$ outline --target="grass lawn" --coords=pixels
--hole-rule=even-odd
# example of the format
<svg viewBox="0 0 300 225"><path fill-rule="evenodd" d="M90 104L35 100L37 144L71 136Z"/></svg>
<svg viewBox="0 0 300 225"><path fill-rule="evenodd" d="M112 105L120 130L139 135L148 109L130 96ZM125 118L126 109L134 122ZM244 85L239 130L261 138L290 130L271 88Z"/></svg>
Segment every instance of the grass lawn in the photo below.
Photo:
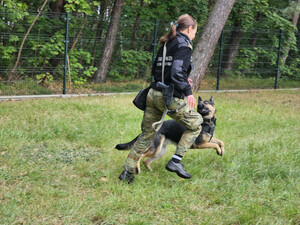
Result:
<svg viewBox="0 0 300 225"><path fill-rule="evenodd" d="M62 99L52 99L0 102L0 224L285 224L300 224L300 91L289 90L281 91L252 91L240 93L213 93L217 108L217 118L216 137L225 142L225 155L221 158L212 149L190 150L183 159L186 170L194 176L189 180L184 180L164 169L165 165L175 151L175 147L170 147L166 156L152 164L153 172L148 171L142 166L142 173L136 176L135 184L120 183L117 178L122 171L122 166L128 152L119 152L113 148L118 143L129 141L139 133L142 113L131 104L134 95L124 95ZM212 93L201 93L202 99L208 99Z"/></svg>
<svg viewBox="0 0 300 225"><path fill-rule="evenodd" d="M113 92L111 93L122 92L137 92L143 88L149 86L150 80L135 79L137 80L119 81L107 81L103 83L97 83L93 82L78 86L74 85L71 88L67 82L66 93L69 94L101 93ZM48 84L44 87L38 84L35 80L27 79L22 81L12 82L0 82L0 96L13 95L37 95L58 94L62 94L63 85L63 81L56 81ZM275 80L274 78L242 77L221 77L219 85L219 90L236 90L244 89L248 90L253 89L274 89ZM209 75L208 74L202 82L200 90L216 90L217 82L217 78ZM282 79L278 81L278 88L282 89L299 88L300 86L300 80L292 80Z"/></svg>

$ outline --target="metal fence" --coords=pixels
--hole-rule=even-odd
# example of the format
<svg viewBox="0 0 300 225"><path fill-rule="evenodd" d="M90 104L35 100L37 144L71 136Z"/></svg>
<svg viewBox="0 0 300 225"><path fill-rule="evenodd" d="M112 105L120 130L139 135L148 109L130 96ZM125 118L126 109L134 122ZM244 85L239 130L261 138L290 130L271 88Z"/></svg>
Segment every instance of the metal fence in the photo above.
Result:
<svg viewBox="0 0 300 225"><path fill-rule="evenodd" d="M26 32L36 14L28 13L23 18L13 24L5 18L9 18L9 14L2 16L3 23L7 24L6 28L1 28L0 39L0 63L0 95L28 94L70 93L75 90L70 88L71 84L79 86L93 81L93 77L99 65L99 60L109 23L109 19L104 20L99 16L87 16L83 14L62 14L42 13L32 28L27 38L23 40ZM203 87L209 89L224 89L239 88L238 84L230 86L233 82L239 80L248 86L241 85L241 89L262 88L276 88L287 80L292 80L295 86L299 85L299 74L282 79L283 77L280 64L281 60L282 47L289 39L284 36L286 31L259 29L245 29L237 27L224 27L219 43L211 60L206 77L211 84ZM152 62L158 47L158 38L164 34L170 26L170 22L162 21L140 21L137 25L135 20L121 18L117 38L112 59L107 76L107 80L121 80L144 79L150 81ZM19 60L18 66L13 79L9 79L20 49L22 49ZM298 52L300 48L298 44L292 55L299 58ZM194 41L194 46L197 42L199 35ZM299 39L299 32L295 37ZM261 82L262 78L266 82Z"/></svg>

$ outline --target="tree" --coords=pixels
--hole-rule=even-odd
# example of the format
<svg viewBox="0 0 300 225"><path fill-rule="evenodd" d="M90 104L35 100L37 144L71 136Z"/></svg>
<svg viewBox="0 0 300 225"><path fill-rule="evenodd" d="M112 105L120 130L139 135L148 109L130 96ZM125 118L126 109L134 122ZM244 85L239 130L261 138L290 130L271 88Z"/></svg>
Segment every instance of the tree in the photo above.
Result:
<svg viewBox="0 0 300 225"><path fill-rule="evenodd" d="M65 14L65 9L66 1L62 0L54 0L56 1L51 1L49 2L49 6L51 10L52 14L51 15L52 19L51 20L51 26L52 24L51 32L52 36L56 36L55 35L58 30L57 29L57 22L60 21L63 23L65 18L62 18L61 16L64 12ZM51 65L51 69L49 69L49 73L54 74L56 74L55 70L59 65L60 61L57 56L54 57L49 59L49 64Z"/></svg>
<svg viewBox="0 0 300 225"><path fill-rule="evenodd" d="M253 3L253 1L243 0L239 0L234 6L228 19L227 25L232 27L228 43L224 43L225 47L222 60L221 69L221 75L224 76L228 75L229 71L233 70L234 64L234 59L238 56L239 50L240 45L243 37L243 32L242 28L247 27L251 27L255 20L254 18L255 12L254 8L256 4ZM225 36L226 32L224 30L224 39L226 40Z"/></svg>
<svg viewBox="0 0 300 225"><path fill-rule="evenodd" d="M232 70L234 64L234 60L238 53L238 49L241 41L243 32L242 31L239 26L239 24L235 24L235 25L232 30L231 33L228 45L224 52L222 62L222 66L221 75L224 76L226 75L226 71L228 71Z"/></svg>
<svg viewBox="0 0 300 225"><path fill-rule="evenodd" d="M11 80L15 78L15 73L19 63L23 47L26 39L35 23L37 19L40 15L48 1L49 0L45 0L39 12L36 16L24 37L20 47L16 62L14 67L11 72L9 76L9 80Z"/></svg>
<svg viewBox="0 0 300 225"><path fill-rule="evenodd" d="M228 42L226 37L226 33L224 31L224 43L225 49L222 62L222 70L227 70L226 75L241 75L248 76L273 77L276 65L279 31L283 30L282 45L282 56L284 56L287 49L295 49L295 36L293 32L294 29L289 20L292 16L293 10L287 10L290 12L288 16L284 16L284 9L290 8L287 1L270 0L257 0L253 1L241 0L236 2L228 19L227 25L238 27L243 31L243 38L239 39L239 33L234 33L232 32ZM291 75L292 73L291 67L280 63L280 71L285 75ZM228 52L234 53L235 52L240 54L228 54ZM235 39L235 42L231 41Z"/></svg>
<svg viewBox="0 0 300 225"><path fill-rule="evenodd" d="M298 22L299 18L299 14L300 0L296 0L293 5L292 3L291 6L286 9L286 11L287 13L292 12L292 17L291 21L292 23L295 27L296 29ZM286 53L280 58L282 59L282 63L285 64L289 55L290 48L288 47L282 50ZM289 37L288 40L288 42L290 42L292 41L291 37ZM280 78L281 74L281 72L279 75Z"/></svg>
<svg viewBox="0 0 300 225"><path fill-rule="evenodd" d="M98 22L96 35L93 47L93 51L92 56L93 57L91 65L94 66L95 59L96 55L97 46L99 41L101 38L103 31L104 20L105 16L104 17L106 9L107 11L107 7L108 3L107 0L102 0L100 6L100 17Z"/></svg>
<svg viewBox="0 0 300 225"><path fill-rule="evenodd" d="M69 28L69 55L73 84L83 84L89 79L95 79L95 72L103 68L103 61L109 58L103 54L106 43L113 40L111 36L104 39L112 29L107 27L112 24L116 17L112 15L115 0L48 0L47 4L33 26L22 48L22 52L14 78L26 78L37 80L49 73L49 78L59 79L63 76L66 12L69 12L70 19ZM234 5L227 20L223 41L224 45L223 60L223 67L227 66L228 76L235 75L269 77L274 77L274 69L276 65L279 30L282 30L282 49L280 68L283 77L300 79L299 37L294 25L292 25L291 18L296 22L298 0L283 1L277 0L238 0ZM183 12L187 12L196 19L202 32L212 11L219 1L215 0L191 0L187 1L177 0L168 1L152 0L126 0L123 7L117 35L114 46L106 47L112 54L108 70L105 79L119 80L150 77L151 69L151 61L154 21L158 19L157 38L164 34L170 27L170 22L174 22ZM1 0L0 5L1 22L0 29L0 79L6 80L15 64L22 41L25 35L45 0ZM218 54L217 52L210 61L210 55L214 50L214 46L220 34L216 32L221 27L218 18L209 20L216 23L211 26L211 36L199 35L194 39L195 55L202 51L204 60L195 58L196 69L195 74L205 69L208 62L211 69L216 69ZM243 34L242 38L238 38L240 33L230 31L238 31L239 27ZM225 8L230 4L226 1L222 1ZM196 45L201 36L202 44ZM227 53L226 47L232 51Z"/></svg>
<svg viewBox="0 0 300 225"><path fill-rule="evenodd" d="M58 0L50 2L49 7L50 5L50 8L52 11L54 15L54 18L58 18L60 15L64 10L65 1L63 0Z"/></svg>
<svg viewBox="0 0 300 225"><path fill-rule="evenodd" d="M131 48L134 49L135 49L136 44L137 34L139 27L138 28L141 17L141 13L139 11L136 16L135 22L132 30L131 44ZM145 3L144 0L140 0L140 5L141 9L143 7Z"/></svg>
<svg viewBox="0 0 300 225"><path fill-rule="evenodd" d="M95 81L99 82L103 82L105 80L108 69L111 59L116 39L117 31L118 31L119 21L121 17L122 9L124 2L124 0L115 0L113 10L111 15L111 19L109 27L106 36L101 56L100 61L100 67L97 72L95 76Z"/></svg>
<svg viewBox="0 0 300 225"><path fill-rule="evenodd" d="M207 23L202 33L199 41L197 44L193 54L194 62L195 67L191 74L191 77L193 81L193 91L198 91L203 79L207 68L216 46L222 30L225 24L235 2L235 0L217 0L213 9L210 15Z"/></svg>

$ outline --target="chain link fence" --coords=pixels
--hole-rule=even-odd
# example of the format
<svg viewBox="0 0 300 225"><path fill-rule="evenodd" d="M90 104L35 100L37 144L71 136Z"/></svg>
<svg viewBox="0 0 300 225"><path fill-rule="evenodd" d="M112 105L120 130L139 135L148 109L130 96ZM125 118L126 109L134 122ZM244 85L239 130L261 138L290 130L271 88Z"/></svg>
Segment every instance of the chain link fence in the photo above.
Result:
<svg viewBox="0 0 300 225"><path fill-rule="evenodd" d="M100 87L106 84L98 84L93 82L96 73L100 65L101 52L109 24L109 17L93 16L87 16L81 13L71 14L67 20L67 14L42 13L38 18L27 37L24 38L37 13L24 12L18 21L12 21L13 16L9 13L2 15L2 25L0 29L0 95L50 94L83 92L101 92L106 90ZM300 87L299 32L291 37L286 31L258 29L248 29L237 27L225 27L218 45L212 58L204 80L201 89L243 89ZM157 43L159 38L170 28L170 22L162 21L139 21L128 18L121 18L112 59L106 79L110 82L106 86L111 86L129 82L134 83L138 80L150 83L152 61L159 46ZM128 91L139 89L142 82L128 87ZM288 45L293 37L298 41L296 46ZM194 41L194 47L201 34L201 27L199 33ZM290 56L284 60L283 56L288 49ZM17 61L16 71L12 71ZM114 90L108 87L108 91Z"/></svg>

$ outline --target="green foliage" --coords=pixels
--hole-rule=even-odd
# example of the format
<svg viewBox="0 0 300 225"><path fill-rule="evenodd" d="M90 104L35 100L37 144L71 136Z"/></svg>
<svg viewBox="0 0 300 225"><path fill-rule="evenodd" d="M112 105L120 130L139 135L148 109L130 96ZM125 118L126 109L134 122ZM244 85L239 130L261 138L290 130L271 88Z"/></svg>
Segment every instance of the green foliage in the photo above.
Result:
<svg viewBox="0 0 300 225"><path fill-rule="evenodd" d="M44 84L48 84L52 82L53 81L53 77L50 73L46 72L47 73L44 73L36 75L36 79L38 82L42 82L44 79Z"/></svg>
<svg viewBox="0 0 300 225"><path fill-rule="evenodd" d="M65 6L66 11L69 12L79 12L84 13L88 15L94 14L93 13L93 11L95 7L99 6L99 2L98 1L88 0L66 0L67 4Z"/></svg>
<svg viewBox="0 0 300 225"><path fill-rule="evenodd" d="M281 66L280 69L281 73L286 75L283 77L280 78L282 79L286 79L290 78L295 80L299 80L300 76L300 70L299 72L300 64L300 58L296 58L291 60L290 61L288 65Z"/></svg>
<svg viewBox="0 0 300 225"><path fill-rule="evenodd" d="M25 77L30 77L39 80L46 74L51 74L51 78L58 79L63 77L63 60L57 61L58 58L63 58L65 49L65 26L64 17L60 17L60 16L53 18L41 15L38 19L36 23L24 44L22 54L20 65L27 65L23 67L19 65L18 70L18 74ZM13 64L21 42L23 37L20 33L26 32L28 24L31 24L36 15L23 12L26 8L22 3L22 10L15 15L10 10L20 5L11 3L4 6L0 5L0 9L5 11L5 18L4 16L6 27L2 29L7 33L7 41L3 43L0 41L0 49L1 53L0 60L2 65L9 69ZM91 63L91 53L80 48L78 51L72 51L69 56L70 60L72 81L76 84L83 84L91 77L96 70L96 68L90 65ZM86 1L77 1L71 3L74 5L78 4L82 6L77 10L81 12L86 12L92 8L82 5ZM73 32L73 26L80 26L81 18L76 19L71 16L71 20L74 19L69 32ZM27 72L30 67L36 74L31 74ZM11 26L11 22L17 23L17 26ZM47 82L49 82L54 79L48 79ZM18 24L19 20L23 22ZM8 29L12 29L11 33ZM74 31L78 33L78 29Z"/></svg>
<svg viewBox="0 0 300 225"><path fill-rule="evenodd" d="M17 1L11 0L3 0L0 6L1 23L0 24L0 51L0 64L3 70L3 66L11 66L13 63L12 58L13 60L17 51L16 44L19 40L18 36L12 32L7 33L7 31L11 31L15 28L15 24L21 23L25 16L29 16L29 13L25 11L28 9L28 4ZM6 42L3 41L6 39Z"/></svg>
<svg viewBox="0 0 300 225"><path fill-rule="evenodd" d="M32 48L33 50L37 50L39 49L41 55L45 57L46 58L46 62L47 64L48 60L61 54L64 52L64 36L59 32L55 34L50 38L49 42L45 42L45 43L41 45L36 43L33 44L35 44Z"/></svg>
<svg viewBox="0 0 300 225"><path fill-rule="evenodd" d="M286 12L283 16L283 11L287 10L291 11L292 1L289 6L288 2L282 1L276 1L258 0L250 1L246 0L236 1L233 9L227 24L230 26L240 27L243 32L241 42L237 44L239 48L239 53L234 60L234 67L231 71L227 71L226 74L231 75L241 75L267 77L274 77L275 71L277 68L277 62L279 42L279 36L280 30L282 30L281 53L281 58L286 57L288 51L290 56L290 50L298 51L296 34L297 30L290 21L292 17L286 17ZM283 77L287 78L300 79L300 68L296 67L299 56L295 55L290 57L292 62L290 63L286 63L281 60L280 67L280 71ZM233 43L226 43L226 39L230 39L231 37L229 32L224 32L225 38L225 46L233 47ZM256 42L252 42L255 38Z"/></svg>
<svg viewBox="0 0 300 225"><path fill-rule="evenodd" d="M6 59L7 60L11 59L11 58L13 54L13 53L17 52L16 48L14 46L10 46L4 47L5 46L0 46L0 48L2 55L2 59Z"/></svg>
<svg viewBox="0 0 300 225"><path fill-rule="evenodd" d="M65 29L65 12L70 12L69 31L69 53L72 81L77 85L81 85L92 79L96 70L100 67L99 62L103 45L110 22L110 13L115 1L106 1L107 11L103 18L99 14L102 1L88 0L64 0L64 7L59 14L53 5L56 1L50 0L33 27L24 44L17 73L18 78L30 77L34 79L41 74L51 73L54 80L62 79L64 67ZM236 1L226 26L239 26L243 31L243 38L239 54L235 59L234 70L227 72L233 75L266 77L273 76L273 71L266 75L260 70L272 71L276 70L276 59L279 30L283 30L282 58L289 54L286 63L281 62L280 69L283 79L300 79L299 54L299 35L290 22L291 17L298 8L295 1L263 0L242 0ZM154 20L158 19L157 40L164 34L182 13L190 13L198 22L200 34L214 5L214 1L200 0L178 0L170 1L148 0L140 1L130 0L124 2L119 28L109 71L108 78L114 80L125 80L137 78L150 78L152 49L154 25ZM1 21L0 26L0 77L5 81L8 77L9 73L14 65L24 36L44 1L40 0L27 1L15 0L2 0L0 6ZM257 30L259 34L257 44L253 47L249 41ZM70 52L70 48L74 43L78 35L77 45ZM194 41L195 46L201 35L197 35ZM216 68L218 64L212 61L212 67ZM229 38L227 33L224 39Z"/></svg>
<svg viewBox="0 0 300 225"><path fill-rule="evenodd" d="M0 95L38 95L51 94L54 92L48 88L41 85L39 85L37 81L30 78L23 79L25 80L20 81L5 83L0 82ZM50 74L49 77L50 82L46 83L47 84L51 83L51 76ZM39 77L38 75L37 78L42 79L42 73ZM47 74L43 74L47 76L49 76Z"/></svg>
<svg viewBox="0 0 300 225"><path fill-rule="evenodd" d="M71 75L72 83L73 81L76 85L80 85L86 83L89 78L91 78L97 69L96 67L90 66L85 67L82 65L89 65L91 61L91 54L81 49L77 50L70 53L70 61Z"/></svg>
<svg viewBox="0 0 300 225"><path fill-rule="evenodd" d="M146 74L147 70L149 71L149 62L151 59L152 54L148 52L144 51L139 51L130 50L126 51L122 51L121 54L121 60L114 63L113 63L112 67L109 72L109 77L114 80L130 79L137 78L146 77L150 77L150 74ZM141 75L139 74L142 73Z"/></svg>

